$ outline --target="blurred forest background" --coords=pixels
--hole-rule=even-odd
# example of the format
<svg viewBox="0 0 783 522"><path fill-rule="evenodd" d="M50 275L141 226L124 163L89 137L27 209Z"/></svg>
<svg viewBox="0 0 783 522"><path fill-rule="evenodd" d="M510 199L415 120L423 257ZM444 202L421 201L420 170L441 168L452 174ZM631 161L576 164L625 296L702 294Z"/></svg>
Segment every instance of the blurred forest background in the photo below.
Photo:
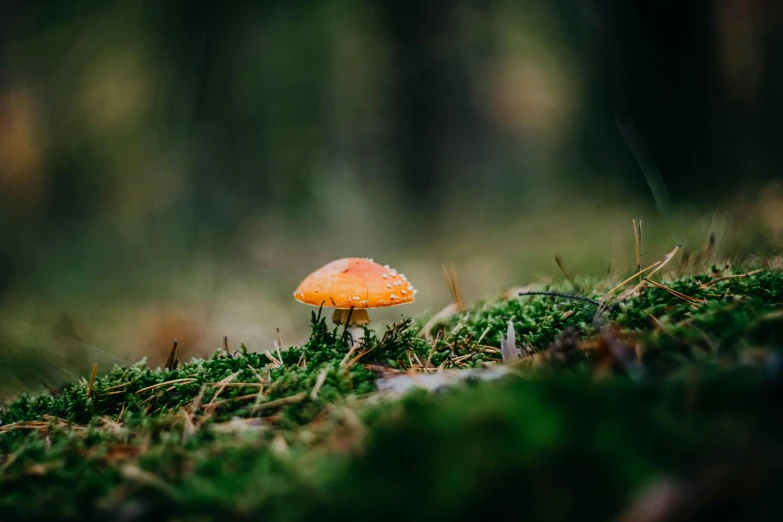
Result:
<svg viewBox="0 0 783 522"><path fill-rule="evenodd" d="M694 251L714 232L725 255L776 251L783 243L783 129L783 3L766 0L628 0L258 1L50 1L6 0L0 3L0 361L0 392L87 374L94 361L105 371L114 363L149 356L152 366L162 363L176 337L187 355L211 354L226 334L233 349L243 340L253 350L270 349L279 327L285 346L306 339L310 308L293 301L292 290L310 271L337 257L368 256L401 270L421 289L415 304L374 314L384 320L441 309L450 300L440 265L454 261L465 295L470 300L541 277L562 277L552 257L557 253L571 272L599 276L634 265L632 218L644 219L645 257L652 260L679 242Z"/></svg>

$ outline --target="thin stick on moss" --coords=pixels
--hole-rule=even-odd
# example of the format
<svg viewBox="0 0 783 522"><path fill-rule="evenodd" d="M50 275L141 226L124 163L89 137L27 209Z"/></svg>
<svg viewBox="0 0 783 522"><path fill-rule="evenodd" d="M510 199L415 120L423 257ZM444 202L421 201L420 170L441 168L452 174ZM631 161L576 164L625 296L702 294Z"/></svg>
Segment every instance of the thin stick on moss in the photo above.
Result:
<svg viewBox="0 0 783 522"><path fill-rule="evenodd" d="M637 268L638 273L641 269L641 265L642 261L641 254L641 219L637 222L634 218L632 221L634 231L635 243L635 249ZM641 281L641 274L640 277L640 283Z"/></svg>
<svg viewBox="0 0 783 522"><path fill-rule="evenodd" d="M248 394L236 397L234 397L215 402L213 402L203 405L203 408L216 408L225 404L229 403L257 398L259 394L257 392L252 394Z"/></svg>
<svg viewBox="0 0 783 522"><path fill-rule="evenodd" d="M649 278L653 275L658 272L672 260L678 251L681 247L681 245L676 245L664 258L656 268L645 277ZM643 281L637 285L637 288L641 288Z"/></svg>
<svg viewBox="0 0 783 522"><path fill-rule="evenodd" d="M232 382L226 383L217 382L213 383L205 383L205 386L212 387L256 387L263 386L263 383L247 382Z"/></svg>
<svg viewBox="0 0 783 522"><path fill-rule="evenodd" d="M520 296L526 296L537 295L563 298L582 301L590 303L596 306L600 305L599 301L583 296L562 293L558 292L550 291L525 291L518 294Z"/></svg>
<svg viewBox="0 0 783 522"><path fill-rule="evenodd" d="M521 335L526 342L528 346L534 353L538 353L537 351L530 340L525 334L521 334Z"/></svg>
<svg viewBox="0 0 783 522"><path fill-rule="evenodd" d="M491 329L491 326L487 326L486 328L479 337L477 341L476 342L480 344L483 340L484 338Z"/></svg>
<svg viewBox="0 0 783 522"><path fill-rule="evenodd" d="M264 352L265 357L269 359L274 365L277 365L274 367L282 367L283 363L282 364L282 359L278 360L267 351Z"/></svg>
<svg viewBox="0 0 783 522"><path fill-rule="evenodd" d="M163 382L148 386L137 391L136 393L140 393L144 392L164 386L175 384L188 384L196 381L198 379L192 378L181 378L177 379Z"/></svg>
<svg viewBox="0 0 783 522"><path fill-rule="evenodd" d="M303 401L308 398L309 393L305 392L301 392L297 394L292 396L279 399L260 404L252 408L257 411L267 409L296 404Z"/></svg>
<svg viewBox="0 0 783 522"><path fill-rule="evenodd" d="M654 286L663 290L678 298L691 304L701 304L706 303L706 300L692 297L674 290L658 282L651 280L647 278L644 278L644 281L648 282Z"/></svg>
<svg viewBox="0 0 783 522"><path fill-rule="evenodd" d="M341 338L341 343L345 343L348 330L350 326L350 322L353 314L354 308L355 307L351 306L348 312L348 313Z"/></svg>
<svg viewBox="0 0 783 522"><path fill-rule="evenodd" d="M359 347L362 344L358 341L355 341L349 350L341 361L338 366L340 367L344 367L346 365L350 358Z"/></svg>
<svg viewBox="0 0 783 522"><path fill-rule="evenodd" d="M572 288L577 289L573 279L569 273L566 269L562 260L559 254L555 254L554 258L555 258L556 263L565 277L569 282L571 284Z"/></svg>
<svg viewBox="0 0 783 522"><path fill-rule="evenodd" d="M615 307L642 288L648 278L659 271L671 261L682 246L677 244L663 259L649 266L639 273L643 273L653 269L649 273L646 278L632 288L625 291L616 301L611 307ZM618 285L603 296L601 300L601 304L598 309L594 318L594 323L598 322L605 311L610 309L609 303L612 299L612 294L618 289L638 276L639 274L635 274Z"/></svg>
<svg viewBox="0 0 783 522"><path fill-rule="evenodd" d="M89 399L92 393L97 373L98 368L98 364L94 363L92 370L91 376L88 389L86 394L86 398Z"/></svg>
<svg viewBox="0 0 783 522"><path fill-rule="evenodd" d="M320 389L324 383L326 379L328 372L328 368L324 368L320 373L317 378L316 382L310 395L310 399L315 399L317 396Z"/></svg>
<svg viewBox="0 0 783 522"><path fill-rule="evenodd" d="M447 266L442 264L442 268L447 285L451 294L453 303L456 305L457 311L462 311L464 308L464 302L454 263L452 262Z"/></svg>
<svg viewBox="0 0 783 522"><path fill-rule="evenodd" d="M761 268L746 273L740 274L736 274L725 276L720 277L699 285L699 289L705 289L719 282L731 279L742 278L751 276L766 270L765 268Z"/></svg>
<svg viewBox="0 0 783 522"><path fill-rule="evenodd" d="M435 351L441 336L442 331L439 331L436 336L432 343L426 362L424 366L426 368L431 368L431 360ZM489 330L489 326L485 332Z"/></svg>
<svg viewBox="0 0 783 522"><path fill-rule="evenodd" d="M363 357L368 353L372 351L373 349L374 348L370 348L360 353L345 365L346 370L347 369L351 367Z"/></svg>
<svg viewBox="0 0 783 522"><path fill-rule="evenodd" d="M265 384L265 380L263 379L255 368L249 364L247 366L255 376L258 380L261 385Z"/></svg>
<svg viewBox="0 0 783 522"><path fill-rule="evenodd" d="M174 339L172 348L166 362L165 367L166 370L172 370L176 369L177 364L177 360L175 356L178 345L178 341Z"/></svg>
<svg viewBox="0 0 783 522"><path fill-rule="evenodd" d="M210 402L203 407L211 407L215 403L217 399L224 390L227 384L228 384L237 376L238 376L241 371L241 369L225 378L217 383L210 383L212 384L216 384L220 386L211 400Z"/></svg>
<svg viewBox="0 0 783 522"><path fill-rule="evenodd" d="M636 278L640 276L646 272L658 266L662 261L657 261L636 273L632 275L605 293L601 300L602 302L609 298L613 294L617 291Z"/></svg>

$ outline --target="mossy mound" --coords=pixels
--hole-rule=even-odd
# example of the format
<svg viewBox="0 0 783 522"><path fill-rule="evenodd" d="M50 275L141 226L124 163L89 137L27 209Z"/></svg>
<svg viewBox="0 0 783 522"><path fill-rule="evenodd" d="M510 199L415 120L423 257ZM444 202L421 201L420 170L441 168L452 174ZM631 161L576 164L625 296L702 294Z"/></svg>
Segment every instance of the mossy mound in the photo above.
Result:
<svg viewBox="0 0 783 522"><path fill-rule="evenodd" d="M780 347L783 343L783 271L773 267L746 267L640 284L620 299L606 300L608 287L595 284L584 295L595 302L540 295L497 297L428 324L427 333L411 320L392 325L379 339L371 332L358 344L314 314L309 343L271 354L218 352L211 358L154 370L141 363L36 396L21 396L0 410L0 519L158 519L202 520L214 518L288 520L375 519L468 520L507 513L531 520L584 520L639 519L646 502L671 513L655 520L674 520L677 513L709 518L773 519L782 514L773 492L783 483L783 425L774 411L783 394ZM435 394L416 389L400 397L375 391L377 378L496 366L502 362L499 347L510 321L523 356L506 366L517 371L497 382L470 381Z"/></svg>

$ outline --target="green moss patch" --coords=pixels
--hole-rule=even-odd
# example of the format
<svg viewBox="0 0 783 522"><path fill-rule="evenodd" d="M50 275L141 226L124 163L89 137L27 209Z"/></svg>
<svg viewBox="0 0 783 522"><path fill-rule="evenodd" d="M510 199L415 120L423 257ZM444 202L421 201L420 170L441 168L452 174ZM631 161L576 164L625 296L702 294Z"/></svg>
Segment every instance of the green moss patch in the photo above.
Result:
<svg viewBox="0 0 783 522"><path fill-rule="evenodd" d="M783 272L773 267L746 267L646 283L620 301L606 301L609 284L578 282L579 287L595 289L583 295L607 307L599 313L595 302L541 295L498 297L429 323L426 333L412 319L392 325L380 337L370 332L358 343L314 313L310 341L275 353L217 352L212 358L154 370L140 363L38 395L22 395L0 409L0 514L4 520L32 517L55 520L172 518L198 520L227 516L243 519L295 520L381 518L386 519L473 520L513 510L520 517L537 520L608 520L632 509L639 496L660 494L668 508L708 516L720 498L724 507L716 516L754 517L778 512L772 491L781 483L783 446L775 404L783 397L781 347L783 339ZM495 382L469 381L435 394L416 389L402 396L376 392L376 379L491 367L502 363L499 347L510 321L523 357L508 363L514 374ZM563 284L540 289L564 293Z"/></svg>

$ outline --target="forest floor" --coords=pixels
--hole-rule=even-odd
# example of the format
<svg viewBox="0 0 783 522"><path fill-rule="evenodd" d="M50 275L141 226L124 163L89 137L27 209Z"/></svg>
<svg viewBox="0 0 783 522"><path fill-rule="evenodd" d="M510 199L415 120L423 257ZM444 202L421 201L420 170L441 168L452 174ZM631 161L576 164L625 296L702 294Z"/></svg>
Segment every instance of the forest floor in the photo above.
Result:
<svg viewBox="0 0 783 522"><path fill-rule="evenodd" d="M219 518L281 520L474 520L511 512L523 520L578 520L773 519L783 514L777 493L783 483L783 426L778 408L783 398L783 270L780 258L758 258L733 264L713 262L706 254L683 258L675 249L643 273L605 281L570 279L564 283L516 288L461 310L456 303L435 316L396 322L380 336L370 331L358 342L314 312L310 340L302 346L257 353L226 347L208 359L179 363L175 348L165 368L150 369L144 361L35 395L22 395L0 408L0 519L54 520L210 520Z"/></svg>

